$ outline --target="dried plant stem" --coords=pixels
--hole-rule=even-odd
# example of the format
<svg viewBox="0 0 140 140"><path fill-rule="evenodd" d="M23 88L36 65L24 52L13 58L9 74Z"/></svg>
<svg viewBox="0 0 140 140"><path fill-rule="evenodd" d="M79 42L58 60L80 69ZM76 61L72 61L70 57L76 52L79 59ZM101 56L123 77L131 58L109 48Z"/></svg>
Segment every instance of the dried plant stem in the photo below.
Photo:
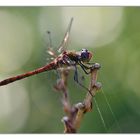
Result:
<svg viewBox="0 0 140 140"><path fill-rule="evenodd" d="M72 106L71 105L69 100L67 86L67 82L69 71L68 69L62 69L60 70L61 78L58 82L56 86L55 87L57 90L62 92L63 93L62 100L63 107L64 111L65 112L67 116L63 117L62 122L63 120L64 126L64 133L76 133L78 128L79 128L83 117L85 113L86 113L92 110L92 100L96 93L96 91L100 89L101 88L101 84L96 82L97 80L97 75L98 71L100 68L100 64L96 63L95 63L91 69L91 79L89 85L89 90L86 95L85 98L82 103L78 103ZM89 92L90 90L90 94ZM92 92L92 96L91 94Z"/></svg>
<svg viewBox="0 0 140 140"><path fill-rule="evenodd" d="M86 96L82 104L80 105L79 106L77 114L74 125L75 125L75 128L78 129L81 123L81 121L85 113L91 111L92 109L93 101L92 103L92 98L94 98L97 90L99 90L101 87L101 83L97 83L96 80L97 82L97 77L98 71L100 67L100 65L96 63L95 63L93 67L93 69L91 69L91 78L89 86L89 90L92 94L92 97L91 95L88 91L86 95Z"/></svg>

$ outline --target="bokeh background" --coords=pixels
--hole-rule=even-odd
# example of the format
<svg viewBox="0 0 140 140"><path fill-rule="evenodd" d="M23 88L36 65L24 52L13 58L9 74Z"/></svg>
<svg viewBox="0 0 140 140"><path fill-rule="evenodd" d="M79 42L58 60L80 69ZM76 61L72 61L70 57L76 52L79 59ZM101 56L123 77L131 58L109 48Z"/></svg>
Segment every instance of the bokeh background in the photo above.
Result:
<svg viewBox="0 0 140 140"><path fill-rule="evenodd" d="M93 103L93 111L85 115L78 131L80 133L140 133L140 127L140 61L140 7L0 7L0 80L31 70L32 70L45 65L47 57L46 50L48 42L48 37L45 31L50 30L52 34L53 47L58 47L63 37L71 17L74 17L74 21L71 30L70 41L67 49L79 51L83 48L87 48L94 53L93 62L98 62L102 66L99 73L98 79L102 84L102 90L96 94L96 99L104 120L106 127L105 129L96 106ZM53 90L53 86L57 80L57 74L53 71L40 74L11 84L6 86L0 87L0 133L63 133L63 125L61 120L64 115L61 103L61 94ZM70 99L73 104L83 100L85 96L86 91L73 82L73 70L69 77L69 89ZM88 86L89 80L88 76L86 74L85 77L84 84ZM104 95L106 95L108 101L113 112L110 109Z"/></svg>

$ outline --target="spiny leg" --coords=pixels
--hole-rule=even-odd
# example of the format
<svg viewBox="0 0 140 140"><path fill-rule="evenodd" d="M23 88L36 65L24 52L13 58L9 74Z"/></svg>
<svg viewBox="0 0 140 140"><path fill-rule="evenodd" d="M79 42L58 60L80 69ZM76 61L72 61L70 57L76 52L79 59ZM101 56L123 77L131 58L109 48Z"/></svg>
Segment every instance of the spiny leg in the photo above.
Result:
<svg viewBox="0 0 140 140"><path fill-rule="evenodd" d="M88 65L92 65L92 66L96 63L92 62L87 62Z"/></svg>
<svg viewBox="0 0 140 140"><path fill-rule="evenodd" d="M79 61L79 63L78 63L86 74L90 74L91 72L90 70L88 73L87 69L91 70L89 69L91 68L84 65Z"/></svg>
<svg viewBox="0 0 140 140"><path fill-rule="evenodd" d="M90 71L94 69L100 66L99 65L98 63L87 63L85 64L80 61L78 63L84 71L86 74L90 74L92 72ZM88 69L89 71L87 71ZM89 65L86 65L87 64Z"/></svg>
<svg viewBox="0 0 140 140"><path fill-rule="evenodd" d="M75 81L82 87L87 90L90 94L92 96L93 96L90 90L82 84L79 82L78 75L77 66L75 64L74 68L75 67L74 80Z"/></svg>

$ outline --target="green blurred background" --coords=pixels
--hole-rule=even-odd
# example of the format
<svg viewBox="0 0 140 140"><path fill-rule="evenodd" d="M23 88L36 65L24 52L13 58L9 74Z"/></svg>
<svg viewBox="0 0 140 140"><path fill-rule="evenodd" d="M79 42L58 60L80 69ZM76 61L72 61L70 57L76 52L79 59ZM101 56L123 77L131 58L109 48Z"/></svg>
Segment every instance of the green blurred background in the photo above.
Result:
<svg viewBox="0 0 140 140"><path fill-rule="evenodd" d="M63 37L71 17L74 17L74 21L72 26L70 40L68 47L69 50L74 50L78 51L84 48L86 48L93 52L94 56L92 61L100 63L102 66L99 73L98 79L102 84L102 90L96 94L96 99L100 109L106 125L106 129L102 122L98 111L95 105L93 103L93 111L85 115L78 131L80 133L140 133L140 79L140 63L139 65L140 57L140 7L0 7L0 80L4 79L10 76L16 75L45 65L47 56L46 51L48 40L46 32L49 29L52 34L53 47L57 47L60 43ZM57 80L57 75L53 71L40 74L11 84L0 88L0 133L63 133L63 125L61 120L64 115L61 103L61 94L53 90L53 86ZM69 77L69 89L70 99L73 104L82 101L85 96L86 91L73 82L73 70ZM105 94L114 113L112 114L104 96ZM88 76L85 76L84 84L88 87L89 80Z"/></svg>

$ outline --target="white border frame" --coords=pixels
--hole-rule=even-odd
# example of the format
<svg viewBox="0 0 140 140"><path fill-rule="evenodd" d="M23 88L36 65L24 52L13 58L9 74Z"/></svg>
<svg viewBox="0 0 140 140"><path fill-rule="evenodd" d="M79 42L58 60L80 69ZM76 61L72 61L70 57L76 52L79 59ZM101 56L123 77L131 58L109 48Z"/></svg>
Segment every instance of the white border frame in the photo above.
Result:
<svg viewBox="0 0 140 140"><path fill-rule="evenodd" d="M137 6L139 5L140 7L140 1L138 0L82 0L84 1L80 0L3 0L3 1L1 0L0 2L0 6Z"/></svg>

